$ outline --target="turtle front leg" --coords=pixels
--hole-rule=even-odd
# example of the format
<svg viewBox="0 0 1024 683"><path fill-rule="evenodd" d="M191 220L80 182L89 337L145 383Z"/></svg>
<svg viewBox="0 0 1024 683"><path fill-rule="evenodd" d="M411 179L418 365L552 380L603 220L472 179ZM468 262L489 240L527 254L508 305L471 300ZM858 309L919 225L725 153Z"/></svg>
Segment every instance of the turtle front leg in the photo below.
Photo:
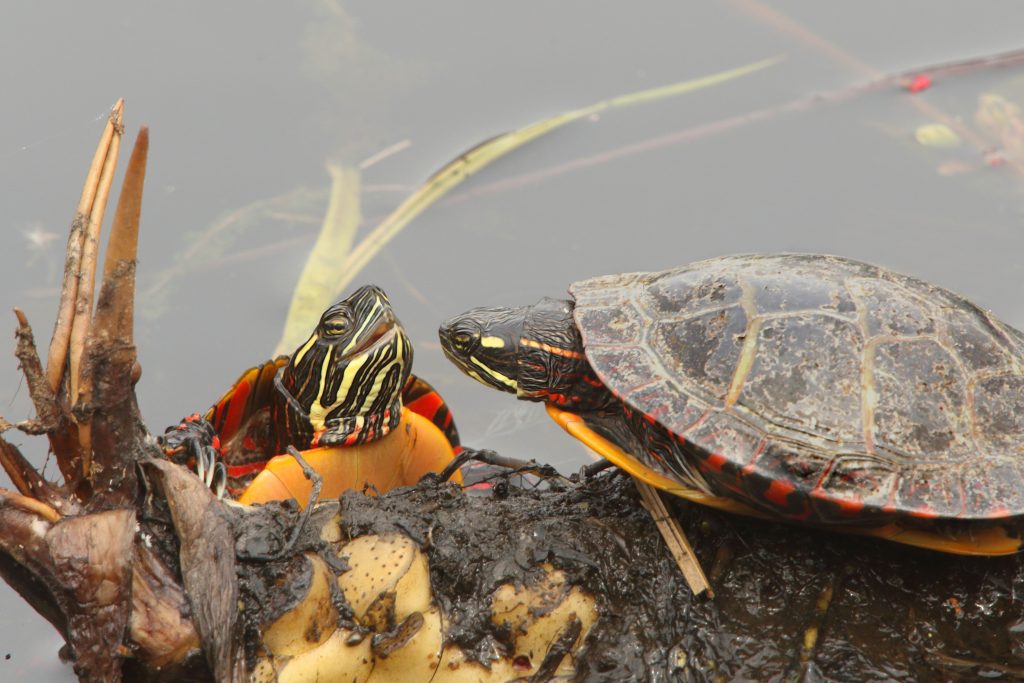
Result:
<svg viewBox="0 0 1024 683"><path fill-rule="evenodd" d="M160 445L164 453L172 462L192 469L207 487L213 489L218 498L222 498L226 490L227 480L227 470L222 460L220 439L211 423L196 412L181 421L177 426L169 427L162 436L158 437Z"/></svg>

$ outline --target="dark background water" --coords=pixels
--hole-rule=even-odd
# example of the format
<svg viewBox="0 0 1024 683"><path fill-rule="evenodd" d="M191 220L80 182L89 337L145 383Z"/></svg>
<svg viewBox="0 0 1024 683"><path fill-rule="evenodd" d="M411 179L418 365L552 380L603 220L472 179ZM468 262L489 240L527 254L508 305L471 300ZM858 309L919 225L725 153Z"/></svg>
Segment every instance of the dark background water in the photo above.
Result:
<svg viewBox="0 0 1024 683"><path fill-rule="evenodd" d="M363 210L369 228L442 163L486 137L608 97L696 77L782 54L782 64L740 80L671 100L613 112L559 131L500 160L415 221L355 279L384 286L417 346L416 371L437 384L453 407L466 443L575 468L584 454L533 406L519 405L460 376L442 357L434 334L439 320L475 305L528 303L561 293L575 279L610 272L659 269L728 252L797 250L839 253L913 273L967 295L1018 327L1024 326L1022 178L1011 165L985 166L982 148L999 144L979 131L980 144L937 150L916 144L912 132L933 119L914 104L915 98L972 127L979 93L998 92L1024 102L1023 69L988 71L942 81L916 97L894 88L721 132L634 146L740 114L925 65L1021 48L1021 3L860 2L847 4L743 0L715 3L523 2L504 4L443 0L427 3L311 1L256 7L251 3L10 3L0 21L0 184L4 201L0 310L24 307L45 345L55 311L66 229L108 108L118 96L126 97L128 131L149 124L152 138L140 250L137 339L144 375L138 391L144 415L155 430L211 403L244 368L270 355L280 333L291 292L322 217L328 184L325 162L354 164L402 140L412 145L364 172ZM5 586L0 589L0 678L66 681L74 675L55 658L60 638ZM14 420L29 415L26 394L11 353L0 365L0 413ZM46 456L41 443L12 435L40 463Z"/></svg>

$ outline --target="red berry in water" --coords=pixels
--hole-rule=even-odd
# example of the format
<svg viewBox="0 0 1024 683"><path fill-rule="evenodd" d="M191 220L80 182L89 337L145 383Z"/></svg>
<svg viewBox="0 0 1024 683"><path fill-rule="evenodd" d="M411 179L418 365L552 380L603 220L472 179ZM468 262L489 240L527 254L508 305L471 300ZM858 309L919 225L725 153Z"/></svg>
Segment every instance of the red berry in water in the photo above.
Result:
<svg viewBox="0 0 1024 683"><path fill-rule="evenodd" d="M927 89L933 84L929 76L923 74L919 74L912 79L906 86L908 91L912 93L917 93Z"/></svg>

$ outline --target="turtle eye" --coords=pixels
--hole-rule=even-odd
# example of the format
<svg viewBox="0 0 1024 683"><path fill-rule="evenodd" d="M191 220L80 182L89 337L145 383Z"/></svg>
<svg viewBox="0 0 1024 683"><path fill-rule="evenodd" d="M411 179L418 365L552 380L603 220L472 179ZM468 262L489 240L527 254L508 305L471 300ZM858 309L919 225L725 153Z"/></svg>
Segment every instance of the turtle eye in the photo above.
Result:
<svg viewBox="0 0 1024 683"><path fill-rule="evenodd" d="M468 331L457 331L452 334L451 340L453 347L458 351L462 353L469 353L474 349L479 341L479 333Z"/></svg>
<svg viewBox="0 0 1024 683"><path fill-rule="evenodd" d="M347 333L351 327L351 320L346 316L342 315L324 321L323 326L325 333L329 336L337 336Z"/></svg>

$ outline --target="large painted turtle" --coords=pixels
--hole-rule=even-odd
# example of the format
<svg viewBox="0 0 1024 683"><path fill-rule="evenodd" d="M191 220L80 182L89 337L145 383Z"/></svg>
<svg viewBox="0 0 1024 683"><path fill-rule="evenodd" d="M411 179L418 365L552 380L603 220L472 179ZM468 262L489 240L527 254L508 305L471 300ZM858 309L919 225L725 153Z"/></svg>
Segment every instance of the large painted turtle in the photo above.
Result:
<svg viewBox="0 0 1024 683"><path fill-rule="evenodd" d="M294 458L283 454L290 445L303 452L303 457L324 480L321 495L327 497L369 483L382 490L413 483L423 474L445 468L460 445L457 430L445 403L427 382L411 374L413 348L382 289L367 285L326 310L309 338L290 356L282 356L247 370L203 416L191 416L163 436L166 453L183 458L212 450L225 467L228 492L245 504L292 497L304 503L311 487Z"/></svg>
<svg viewBox="0 0 1024 683"><path fill-rule="evenodd" d="M443 350L465 373L490 386L547 404L549 413L569 432L638 479L687 499L734 512L851 530L952 553L995 555L1018 552L1024 508L1024 334L941 287L874 266L835 256L785 254L725 256L657 273L621 274L587 280L571 285L572 300L545 299L532 307L475 309L445 322L440 329Z"/></svg>

